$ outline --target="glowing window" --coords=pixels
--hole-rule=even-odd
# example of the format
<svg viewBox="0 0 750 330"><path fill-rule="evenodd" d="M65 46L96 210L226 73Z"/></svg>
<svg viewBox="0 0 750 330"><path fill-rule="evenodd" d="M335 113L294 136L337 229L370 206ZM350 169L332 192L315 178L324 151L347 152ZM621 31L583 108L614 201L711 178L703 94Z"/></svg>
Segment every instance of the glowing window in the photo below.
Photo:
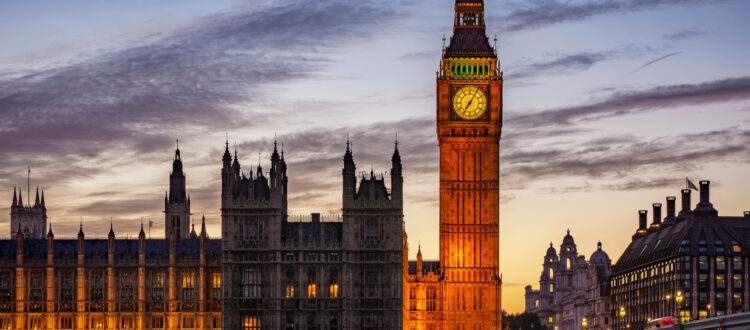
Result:
<svg viewBox="0 0 750 330"><path fill-rule="evenodd" d="M195 273L191 271L187 271L182 273L182 300L194 300Z"/></svg>
<svg viewBox="0 0 750 330"><path fill-rule="evenodd" d="M310 298L316 298L317 293L316 288L316 284L308 284L307 289L307 297Z"/></svg>
<svg viewBox="0 0 750 330"><path fill-rule="evenodd" d="M243 330L248 330L261 329L261 323L259 318L255 316L245 316L243 319Z"/></svg>
<svg viewBox="0 0 750 330"><path fill-rule="evenodd" d="M337 284L331 284L329 288L329 297L334 298L338 298L339 285Z"/></svg>
<svg viewBox="0 0 750 330"><path fill-rule="evenodd" d="M286 298L294 298L295 290L293 285L287 285L286 288Z"/></svg>

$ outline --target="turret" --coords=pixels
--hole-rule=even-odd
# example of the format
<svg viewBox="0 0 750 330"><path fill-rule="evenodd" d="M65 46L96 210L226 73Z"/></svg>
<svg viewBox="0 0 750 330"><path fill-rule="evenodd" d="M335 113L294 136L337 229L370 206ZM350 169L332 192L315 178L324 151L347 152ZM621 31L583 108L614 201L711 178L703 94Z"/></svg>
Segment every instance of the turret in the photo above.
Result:
<svg viewBox="0 0 750 330"><path fill-rule="evenodd" d="M78 248L78 252L79 254L83 254L84 250L84 244L85 236L82 227L82 221L79 226L79 231L77 237Z"/></svg>
<svg viewBox="0 0 750 330"><path fill-rule="evenodd" d="M170 185L169 192L165 201L165 236L169 236L173 231L178 239L188 238L189 232L190 201L189 196L186 192L186 178L183 169L183 164L180 149L176 147L173 163L172 171L170 174Z"/></svg>
<svg viewBox="0 0 750 330"><path fill-rule="evenodd" d="M39 207L40 205L40 200L39 189L37 185L36 191L36 195L35 200L34 207Z"/></svg>
<svg viewBox="0 0 750 330"><path fill-rule="evenodd" d="M208 237L206 229L205 220L205 215L202 216L202 221L201 228L200 237L204 239L207 239Z"/></svg>
<svg viewBox="0 0 750 330"><path fill-rule="evenodd" d="M417 269L416 274L418 278L422 276L423 266L423 259L421 251L421 243L418 247L417 258L417 263L416 265Z"/></svg>
<svg viewBox="0 0 750 330"><path fill-rule="evenodd" d="M353 153L350 147L350 143L348 140L346 146L346 151L343 159L344 163L344 167L342 171L343 183L343 198L344 202L353 200L356 194L356 168L355 164L353 160Z"/></svg>
<svg viewBox="0 0 750 330"><path fill-rule="evenodd" d="M401 160L398 148L398 142L395 143L394 151L392 157L391 180L391 197L394 204L398 207L403 207L403 182L402 167Z"/></svg>
<svg viewBox="0 0 750 330"><path fill-rule="evenodd" d="M15 207L17 204L17 197L16 192L16 188L14 185L14 191L12 203L11 208Z"/></svg>
<svg viewBox="0 0 750 330"><path fill-rule="evenodd" d="M143 223L141 223L140 231L138 236L139 240L139 254L140 254L144 255L145 253L146 242L145 244L146 236L143 227Z"/></svg>

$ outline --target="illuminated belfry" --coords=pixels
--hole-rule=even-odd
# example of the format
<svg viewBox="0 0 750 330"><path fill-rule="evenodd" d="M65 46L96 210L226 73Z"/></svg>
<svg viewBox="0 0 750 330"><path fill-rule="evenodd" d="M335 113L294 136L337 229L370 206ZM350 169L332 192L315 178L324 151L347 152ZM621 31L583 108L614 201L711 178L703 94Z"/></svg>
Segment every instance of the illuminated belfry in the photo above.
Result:
<svg viewBox="0 0 750 330"><path fill-rule="evenodd" d="M440 236L439 265L431 264L428 272L424 272L425 262L416 262L423 268L405 265L404 326L411 329L428 329L436 327L442 329L501 329L501 281L499 263L499 145L501 131L502 99L502 74L499 69L496 51L489 41L485 32L484 2L480 0L456 0L453 34L448 45L444 50L437 78L437 134L440 151Z"/></svg>

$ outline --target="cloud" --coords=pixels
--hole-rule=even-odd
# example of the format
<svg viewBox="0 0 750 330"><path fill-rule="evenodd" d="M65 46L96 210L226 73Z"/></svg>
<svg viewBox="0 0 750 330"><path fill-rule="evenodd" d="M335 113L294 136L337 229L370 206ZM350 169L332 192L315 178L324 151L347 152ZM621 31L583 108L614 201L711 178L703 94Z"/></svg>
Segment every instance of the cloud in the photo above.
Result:
<svg viewBox="0 0 750 330"><path fill-rule="evenodd" d="M694 29L687 29L676 32L662 35L663 38L672 41L682 41L694 38L698 36L704 35L710 32L706 30Z"/></svg>
<svg viewBox="0 0 750 330"><path fill-rule="evenodd" d="M714 162L745 162L750 160L750 131L734 127L728 127L720 130L660 137L649 140L639 139L591 139L581 141L577 144L558 148L551 146L538 147L531 151L506 150L501 156L501 175L507 178L505 188L515 190L528 188L531 184L548 179L571 178L593 180L605 180L607 184L564 187L559 187L549 192L560 193L597 189L625 190L662 187L678 181L663 176L649 180L627 180L634 172L642 176L648 173L675 173L675 179L682 177L682 173L700 168Z"/></svg>
<svg viewBox="0 0 750 330"><path fill-rule="evenodd" d="M579 105L543 111L525 115L517 115L507 118L508 125L523 127L534 127L552 125L567 125L577 122L648 111L670 108L750 99L750 77L740 77L712 81L696 84L685 84L661 86L643 90L616 92L601 101L584 105Z"/></svg>
<svg viewBox="0 0 750 330"><path fill-rule="evenodd" d="M0 78L0 114L4 119L0 126L0 152L14 156L0 160L1 167L12 168L28 164L44 168L62 160L73 169L63 178L70 179L86 176L106 168L100 165L86 166L93 159L107 160L106 154L142 154L160 150L171 144L174 136L200 136L207 133L262 125L274 119L273 115L258 116L254 108L240 105L265 97L270 84L311 77L330 63L325 50L367 36L387 21L382 17L396 17L388 2L351 3L344 1L302 1L261 9L243 9L231 14L212 16L172 34L147 43L109 51L51 68L33 68L24 72L4 73Z"/></svg>
<svg viewBox="0 0 750 330"><path fill-rule="evenodd" d="M592 17L607 14L657 9L672 6L685 6L711 4L721 2L726 0L618 0L599 2L591 1L572 3L568 2L562 3L551 0L543 0L539 1L533 1L531 5L515 10L496 20L504 23L504 31L516 31L539 28L559 23L583 21Z"/></svg>
<svg viewBox="0 0 750 330"><path fill-rule="evenodd" d="M671 57L672 57L682 53L680 52L675 52L668 54L649 61L632 71L632 73L635 73L656 63L664 60Z"/></svg>
<svg viewBox="0 0 750 330"><path fill-rule="evenodd" d="M593 52L582 52L558 55L550 59L525 64L517 65L518 69L513 71L507 72L507 78L516 81L538 76L544 76L564 74L572 74L584 71L589 69L597 64L608 61L632 58L640 58L655 51L648 47L641 47L631 46L607 51Z"/></svg>

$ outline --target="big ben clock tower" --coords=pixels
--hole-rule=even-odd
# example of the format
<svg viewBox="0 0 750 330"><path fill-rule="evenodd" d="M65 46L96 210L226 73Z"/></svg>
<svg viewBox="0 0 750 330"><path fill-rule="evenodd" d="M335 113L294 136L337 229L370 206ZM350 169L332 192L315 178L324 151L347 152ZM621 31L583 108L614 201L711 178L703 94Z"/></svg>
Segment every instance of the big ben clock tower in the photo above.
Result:
<svg viewBox="0 0 750 330"><path fill-rule="evenodd" d="M449 45L444 51L437 79L437 134L440 150L440 261L442 289L441 305L443 329L501 329L501 280L499 271L499 144L502 122L502 79L496 52L486 36L484 16L484 4L482 0L456 0L454 29Z"/></svg>

